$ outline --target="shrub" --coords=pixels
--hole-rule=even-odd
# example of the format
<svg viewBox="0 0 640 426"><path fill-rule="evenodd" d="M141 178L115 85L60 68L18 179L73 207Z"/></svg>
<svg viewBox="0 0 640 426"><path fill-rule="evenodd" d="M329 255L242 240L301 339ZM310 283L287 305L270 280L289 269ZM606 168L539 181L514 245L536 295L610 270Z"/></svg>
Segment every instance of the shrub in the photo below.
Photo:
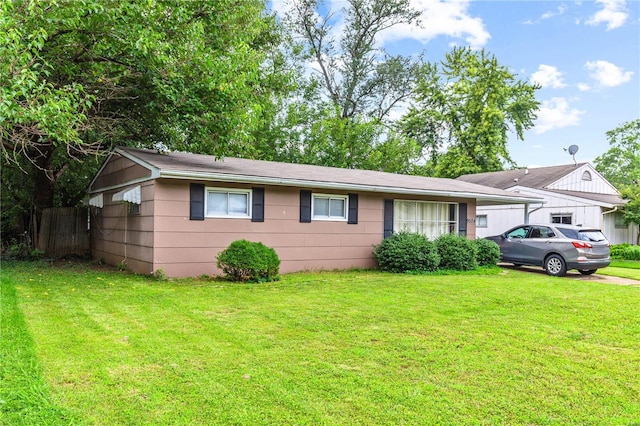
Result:
<svg viewBox="0 0 640 426"><path fill-rule="evenodd" d="M611 246L611 257L615 259L628 260L640 260L640 246L625 243Z"/></svg>
<svg viewBox="0 0 640 426"><path fill-rule="evenodd" d="M439 264L439 258L437 250L434 243L430 241L424 236L419 234L402 231L384 239L380 245L375 246L373 254L379 265L381 270L385 271L398 273L405 272L426 272L436 270Z"/></svg>
<svg viewBox="0 0 640 426"><path fill-rule="evenodd" d="M36 248L31 248L29 244L23 242L19 243L14 239L12 239L10 244L5 253L3 253L3 257L10 260L38 260L42 259L44 255L44 251Z"/></svg>
<svg viewBox="0 0 640 426"><path fill-rule="evenodd" d="M443 234L435 240L435 242L440 259L440 269L455 270L461 271L477 269L478 263L476 259L477 253L477 247L474 241L470 240L463 236L451 234Z"/></svg>
<svg viewBox="0 0 640 426"><path fill-rule="evenodd" d="M277 280L279 271L280 261L274 249L270 248L259 242L252 242L245 240L238 240L231 243L228 248L220 252L217 257L217 265L229 280L243 282L268 282Z"/></svg>
<svg viewBox="0 0 640 426"><path fill-rule="evenodd" d="M493 241L485 239L476 239L474 242L476 246L477 250L476 260L479 266L495 266L500 261L501 257L499 246Z"/></svg>

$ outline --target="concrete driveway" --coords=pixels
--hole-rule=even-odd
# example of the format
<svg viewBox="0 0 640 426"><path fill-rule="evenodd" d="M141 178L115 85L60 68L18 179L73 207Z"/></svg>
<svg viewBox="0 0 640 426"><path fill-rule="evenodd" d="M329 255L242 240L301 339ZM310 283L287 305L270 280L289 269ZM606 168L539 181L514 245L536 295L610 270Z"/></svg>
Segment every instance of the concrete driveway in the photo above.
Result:
<svg viewBox="0 0 640 426"><path fill-rule="evenodd" d="M578 281L585 281L621 285L640 286L640 281L631 279L617 277L598 274L588 275L583 275L575 270L569 270L564 278L565 279L570 279ZM506 269L529 272L529 273L547 275L545 271L540 267L526 266L516 267L509 263L501 263L497 265Z"/></svg>

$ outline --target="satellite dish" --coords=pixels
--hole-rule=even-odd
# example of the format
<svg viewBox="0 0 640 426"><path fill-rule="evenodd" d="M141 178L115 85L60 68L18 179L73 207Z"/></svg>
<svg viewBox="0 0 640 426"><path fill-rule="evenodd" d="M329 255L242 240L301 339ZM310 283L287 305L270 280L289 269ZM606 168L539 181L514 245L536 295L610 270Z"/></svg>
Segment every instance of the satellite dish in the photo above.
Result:
<svg viewBox="0 0 640 426"><path fill-rule="evenodd" d="M575 155L577 152L579 148L577 145L572 145L567 149L568 148L564 148L564 150L569 152L569 154L573 156L574 163L577 165L577 163L575 159Z"/></svg>

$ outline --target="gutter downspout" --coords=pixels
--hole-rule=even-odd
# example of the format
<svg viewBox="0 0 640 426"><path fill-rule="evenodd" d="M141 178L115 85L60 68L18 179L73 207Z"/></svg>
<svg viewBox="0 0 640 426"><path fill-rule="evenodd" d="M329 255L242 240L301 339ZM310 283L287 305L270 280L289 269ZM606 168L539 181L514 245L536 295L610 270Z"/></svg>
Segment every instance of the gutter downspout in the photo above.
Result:
<svg viewBox="0 0 640 426"><path fill-rule="evenodd" d="M541 203L541 205L533 210L529 210L530 203L525 203L524 216L524 223L525 225L530 223L530 214L539 210L543 208L545 203Z"/></svg>

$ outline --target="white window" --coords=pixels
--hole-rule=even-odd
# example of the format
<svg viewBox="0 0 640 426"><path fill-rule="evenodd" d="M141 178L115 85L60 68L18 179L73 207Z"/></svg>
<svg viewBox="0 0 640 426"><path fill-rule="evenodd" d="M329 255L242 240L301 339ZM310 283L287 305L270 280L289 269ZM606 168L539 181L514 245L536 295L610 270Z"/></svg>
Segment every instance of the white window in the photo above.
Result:
<svg viewBox="0 0 640 426"><path fill-rule="evenodd" d="M205 204L207 217L221 217L244 218L249 218L251 214L250 210L251 202L251 190L220 188L207 188Z"/></svg>
<svg viewBox="0 0 640 426"><path fill-rule="evenodd" d="M587 181L591 181L592 179L591 173L588 171L584 171L582 176L582 180Z"/></svg>
<svg viewBox="0 0 640 426"><path fill-rule="evenodd" d="M326 220L347 221L347 212L348 196L329 194L313 194L312 203L313 220Z"/></svg>
<svg viewBox="0 0 640 426"><path fill-rule="evenodd" d="M552 213L551 216L551 223L556 224L572 224L572 213Z"/></svg>
<svg viewBox="0 0 640 426"><path fill-rule="evenodd" d="M443 234L453 233L457 233L458 229L458 204L454 203L444 203L420 201L412 201L394 200L394 232L407 231L423 234L432 240Z"/></svg>
<svg viewBox="0 0 640 426"><path fill-rule="evenodd" d="M487 217L487 215L480 215L476 216L476 227L481 228L487 228L488 224Z"/></svg>

